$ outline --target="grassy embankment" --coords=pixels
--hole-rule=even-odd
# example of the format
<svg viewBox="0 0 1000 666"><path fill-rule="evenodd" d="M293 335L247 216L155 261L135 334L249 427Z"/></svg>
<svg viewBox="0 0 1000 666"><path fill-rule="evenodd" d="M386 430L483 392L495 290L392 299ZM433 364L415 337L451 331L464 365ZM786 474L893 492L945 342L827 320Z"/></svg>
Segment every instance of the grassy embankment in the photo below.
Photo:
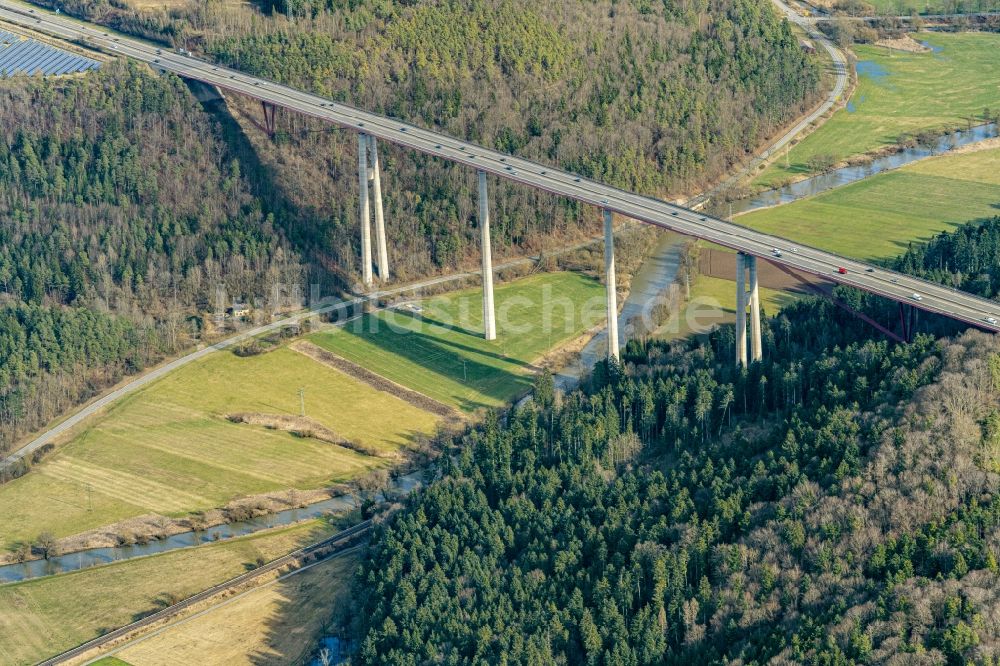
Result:
<svg viewBox="0 0 1000 666"><path fill-rule="evenodd" d="M178 514L222 504L235 495L285 488L318 486L362 472L384 460L283 432L230 423L224 415L235 412L298 414L298 387L306 386L306 414L339 434L390 451L403 446L414 432L431 430L437 418L386 393L374 390L288 348L281 349L246 359L227 353L216 355L178 371L123 401L25 477L0 488L0 510L7 518L2 542L8 548L45 530L60 536L144 513ZM505 402L530 384L530 363L552 346L572 338L602 319L604 288L596 281L576 273L540 274L496 288L499 340L488 343L482 339L479 291L474 289L418 303L422 317L455 324L452 328L418 325L416 314L370 315L384 325L376 332L362 334L355 330L316 333L312 339L398 382L453 405L468 409ZM310 537L292 540L239 540L0 588L0 662L23 663L85 640L103 628L118 627L152 606L163 592L180 598L239 572L260 553L270 560ZM555 305L550 326L545 327L545 302ZM394 332L385 325L391 320L403 328ZM47 625L59 625L55 634L40 629ZM277 650L293 649L279 640Z"/></svg>
<svg viewBox="0 0 1000 666"><path fill-rule="evenodd" d="M750 227L860 259L882 259L899 255L910 242L925 241L936 234L972 220L1000 214L1000 148L976 152L952 154L925 160L793 203L740 216L737 222Z"/></svg>
<svg viewBox="0 0 1000 666"><path fill-rule="evenodd" d="M401 385L468 412L505 403L531 386L532 364L547 350L578 335L588 328L604 320L604 287L594 279L575 273L539 274L495 288L498 329L498 340L489 342L482 338L481 289L472 289L424 301L419 304L420 311L398 310L367 315L355 325L310 336L312 342L336 354L376 372Z"/></svg>
<svg viewBox="0 0 1000 666"><path fill-rule="evenodd" d="M790 150L787 168L785 157L778 158L753 183L771 188L790 179L811 174L810 160L825 154L838 161L894 145L902 135L964 127L970 117L981 118L985 107L996 113L998 103L995 73L1000 67L1000 35L988 33L967 33L953 34L921 33L915 37L941 51L922 53L909 53L860 44L855 50L862 64L858 85L847 108L838 111L818 129L807 136Z"/></svg>
<svg viewBox="0 0 1000 666"><path fill-rule="evenodd" d="M293 488L315 488L348 479L389 461L316 440L266 428L228 422L226 415L235 411L297 415L300 409L298 388L305 387L306 414L344 437L389 451L405 446L412 433L432 430L437 418L391 396L368 387L286 348L244 359L224 352L185 367L122 401L25 476L0 487L0 514L6 518L0 546L8 549L47 530L57 538L148 513L175 516L222 505L237 496Z"/></svg>
<svg viewBox="0 0 1000 666"><path fill-rule="evenodd" d="M121 651L117 655L133 666L170 666L178 663L229 666L269 663L301 663L315 647L322 629L349 589L352 573L359 560L354 553L328 560L296 575L252 591L191 620L181 623Z"/></svg>
<svg viewBox="0 0 1000 666"><path fill-rule="evenodd" d="M235 412L298 416L300 386L305 389L305 414L342 437L389 453L404 447L418 434L432 432L440 418L384 391L380 391L283 346L266 354L245 358L222 352L190 365L123 400L22 478L0 487L0 513L5 519L0 548L12 549L46 531L61 537L150 513L176 517L222 505L239 496L293 488L317 488L349 479L391 461L320 441L258 426L231 423L226 416ZM423 315L456 323L456 329L419 325L414 314L378 314L365 318L365 332L372 320L399 322L409 333L404 335L382 326L377 332L359 333L357 329L313 334L312 340L386 377L452 405L470 409L501 404L530 385L530 362L558 343L584 331L583 313L603 319L603 287L591 278L569 273L540 274L496 288L499 339L488 343L481 338L481 306L477 289L433 298L424 304ZM550 334L541 325L545 293L557 300Z"/></svg>
<svg viewBox="0 0 1000 666"><path fill-rule="evenodd" d="M708 332L713 326L735 323L736 291L734 281L705 275L698 275L691 289L691 297L682 305L678 315L674 315L656 332L656 336L671 339L680 338ZM796 294L774 289L760 288L762 316L773 316L785 305L797 298Z"/></svg>
<svg viewBox="0 0 1000 666"><path fill-rule="evenodd" d="M141 616L240 574L253 567L258 558L270 560L331 534L335 530L319 520L256 535L74 572L0 587L0 663L12 665L32 663L91 639L110 629L125 625Z"/></svg>

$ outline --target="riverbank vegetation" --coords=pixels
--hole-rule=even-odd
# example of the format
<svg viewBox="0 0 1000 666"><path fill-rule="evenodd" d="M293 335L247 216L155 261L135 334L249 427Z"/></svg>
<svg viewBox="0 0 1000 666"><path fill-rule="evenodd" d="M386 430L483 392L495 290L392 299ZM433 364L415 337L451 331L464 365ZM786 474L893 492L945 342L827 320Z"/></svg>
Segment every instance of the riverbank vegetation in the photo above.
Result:
<svg viewBox="0 0 1000 666"><path fill-rule="evenodd" d="M265 320L276 310L301 305L310 284L322 285L325 293L353 285L359 273L356 209L356 138L282 111L276 140L265 139L245 114L258 111L239 98L199 107L181 81L114 60L92 75L58 80L17 77L0 83L0 369L0 454L15 441L123 378L218 332L207 312L248 301ZM227 64L623 186L660 194L685 192L722 173L817 97L818 75L787 26L764 0L727 0L710 8L625 2L533 4L519 0L478 0L472 3L274 3L261 10L250 3L173 3L169 8L88 1L59 3L60 10L206 55ZM478 258L474 182L467 171L383 145L383 166L393 279L408 280L473 265ZM574 204L499 181L493 188L494 250L498 258L570 243L593 233L599 221Z"/></svg>
<svg viewBox="0 0 1000 666"><path fill-rule="evenodd" d="M792 203L749 213L738 217L739 224L823 249L864 260L888 260L914 244L925 242L942 231L950 230L967 221L992 217L1000 200L1000 172L996 168L1000 155L1000 148L930 158Z"/></svg>
<svg viewBox="0 0 1000 666"><path fill-rule="evenodd" d="M100 566L75 572L0 586L0 662L13 665L32 664L126 624L294 550L330 535L337 530L322 521L313 520L290 527L276 529L262 534Z"/></svg>
<svg viewBox="0 0 1000 666"><path fill-rule="evenodd" d="M743 371L732 367L734 329L725 326L705 339L676 342L654 340L629 343L621 366L602 367L581 391L556 396L545 377L537 383L533 402L500 416L454 441L454 456L440 458L440 480L410 498L408 506L378 531L355 582L357 600L341 630L359 640L359 663L409 663L433 660L527 661L608 664L759 662L884 663L919 654L934 664L994 663L998 650L1000 480L994 422L1000 410L1000 341L995 337L926 315L914 343L892 344L824 300L803 297L764 323L764 360ZM963 227L897 259L896 267L948 283L978 285L980 294L994 296L1000 219ZM878 318L889 305L840 287L837 295Z"/></svg>
<svg viewBox="0 0 1000 666"><path fill-rule="evenodd" d="M151 514L169 517L181 517L222 507L236 498L277 491L320 489L351 480L372 470L401 462L401 453L435 431L439 417L363 384L285 347L246 359L224 351L184 367L115 405L22 477L0 486L0 515L5 516L0 548L8 551L35 540L46 531L57 539ZM231 414L299 415L304 406L307 417L359 446L353 448L282 430L234 422L228 418ZM393 457L360 453L362 446ZM119 531L128 533L127 523Z"/></svg>
<svg viewBox="0 0 1000 666"><path fill-rule="evenodd" d="M792 147L787 156L779 157L754 180L755 185L771 187L824 170L842 161L871 152L893 150L920 140L935 138L946 131L965 128L994 118L998 112L995 85L989 73L1000 67L1000 35L993 33L928 33L915 34L916 39L927 43L932 49L922 53L895 51L868 44L856 45L858 84L846 107L835 112L831 118Z"/></svg>
<svg viewBox="0 0 1000 666"><path fill-rule="evenodd" d="M365 315L341 328L329 327L291 345L286 339L270 351L248 356L224 350L182 367L119 402L84 426L21 477L0 486L0 513L5 519L0 541L0 554L35 545L43 532L57 541L55 551L95 546L82 537L59 541L95 529L94 541L104 546L109 534L149 536L145 523L191 521L193 512L215 512L240 498L287 491L316 491L352 481L422 454L436 430L474 415L484 407L501 406L530 388L539 357L605 320L605 289L591 277L567 271L534 275L497 286L498 340L489 343L481 337L481 291L472 289L411 302L395 310ZM300 344L308 340L364 367L364 378L325 362Z"/></svg>

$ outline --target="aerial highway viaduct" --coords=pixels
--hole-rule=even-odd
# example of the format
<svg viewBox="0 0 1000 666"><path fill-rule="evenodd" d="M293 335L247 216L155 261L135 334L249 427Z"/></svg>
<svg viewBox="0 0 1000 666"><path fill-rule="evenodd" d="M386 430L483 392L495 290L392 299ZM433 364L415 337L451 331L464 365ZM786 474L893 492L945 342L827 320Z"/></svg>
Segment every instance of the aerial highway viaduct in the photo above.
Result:
<svg viewBox="0 0 1000 666"><path fill-rule="evenodd" d="M369 183L374 191L379 277L384 280L389 268L383 250L385 241L376 142L380 140L470 167L478 172L484 284L484 318L487 338L496 335L492 308L492 270L489 248L488 176L499 177L601 209L605 227L609 356L618 359L619 339L614 325L617 309L614 279L613 218L615 214L731 248L739 253L737 284L737 363L747 364L747 304L750 308L750 355L754 361L760 358L760 334L756 260L762 258L793 270L852 287L995 332L1000 331L1000 304L935 283L884 269L729 222L655 198L616 188L560 169L502 153L391 118L371 113L281 84L208 63L183 52L176 52L12 0L0 0L0 20L145 62L152 67L261 101L273 130L273 110L279 107L320 119L359 133L360 218L363 242L363 276L367 289L373 285Z"/></svg>

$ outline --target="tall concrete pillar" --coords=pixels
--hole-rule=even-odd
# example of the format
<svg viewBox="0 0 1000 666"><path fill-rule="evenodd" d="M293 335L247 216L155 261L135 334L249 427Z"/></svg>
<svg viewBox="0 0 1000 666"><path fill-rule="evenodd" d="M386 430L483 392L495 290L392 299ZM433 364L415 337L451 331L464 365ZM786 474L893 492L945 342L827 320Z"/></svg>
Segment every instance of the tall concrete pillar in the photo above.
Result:
<svg viewBox="0 0 1000 666"><path fill-rule="evenodd" d="M604 210L605 261L607 300L607 313L608 355L609 359L619 360L618 314L616 284L613 227L613 216L611 211Z"/></svg>
<svg viewBox="0 0 1000 666"><path fill-rule="evenodd" d="M362 263L363 283L366 288L370 288L373 284L372 271L372 259L370 229L370 220L367 153L368 145L368 138L366 134L360 132L359 137L359 185L360 189L359 200L359 215L361 228L362 250Z"/></svg>
<svg viewBox="0 0 1000 666"><path fill-rule="evenodd" d="M745 256L741 253L737 253L736 270L736 322L735 329L736 351L736 362L738 367L747 367L746 296L746 283Z"/></svg>
<svg viewBox="0 0 1000 666"><path fill-rule="evenodd" d="M497 336L494 306L493 273L491 254L490 223L487 183L487 174L479 170L478 177L482 264L484 336L486 340L495 340Z"/></svg>
<svg viewBox="0 0 1000 666"><path fill-rule="evenodd" d="M369 135L369 146L371 162L375 221L379 276L380 280L384 282L388 279L389 273L387 250L380 176L380 163L377 148L376 137Z"/></svg>
<svg viewBox="0 0 1000 666"><path fill-rule="evenodd" d="M762 348L759 291L757 265L757 258L754 256L747 255L745 260L749 263L750 299L750 312L751 320L750 324L751 334L751 361L762 361Z"/></svg>

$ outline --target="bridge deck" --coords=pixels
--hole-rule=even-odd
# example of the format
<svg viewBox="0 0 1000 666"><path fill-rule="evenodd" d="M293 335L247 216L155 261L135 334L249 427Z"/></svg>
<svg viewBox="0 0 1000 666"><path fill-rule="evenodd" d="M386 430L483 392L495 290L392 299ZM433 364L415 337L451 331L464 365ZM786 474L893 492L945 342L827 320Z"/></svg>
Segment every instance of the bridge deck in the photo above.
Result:
<svg viewBox="0 0 1000 666"><path fill-rule="evenodd" d="M0 0L0 19L29 27L65 39L81 41L107 51L143 61L154 67L311 116L409 148L560 196L612 211L626 217L702 239L838 283L855 287L890 299L976 325L987 330L1000 331L1000 324L987 323L986 316L1000 320L1000 303L906 275L899 274L772 235L765 234L664 201L616 188L549 166L505 154L406 123L329 100L325 98L164 49L139 40L111 34L97 27L11 0ZM783 253L779 259L771 253L776 247Z"/></svg>

